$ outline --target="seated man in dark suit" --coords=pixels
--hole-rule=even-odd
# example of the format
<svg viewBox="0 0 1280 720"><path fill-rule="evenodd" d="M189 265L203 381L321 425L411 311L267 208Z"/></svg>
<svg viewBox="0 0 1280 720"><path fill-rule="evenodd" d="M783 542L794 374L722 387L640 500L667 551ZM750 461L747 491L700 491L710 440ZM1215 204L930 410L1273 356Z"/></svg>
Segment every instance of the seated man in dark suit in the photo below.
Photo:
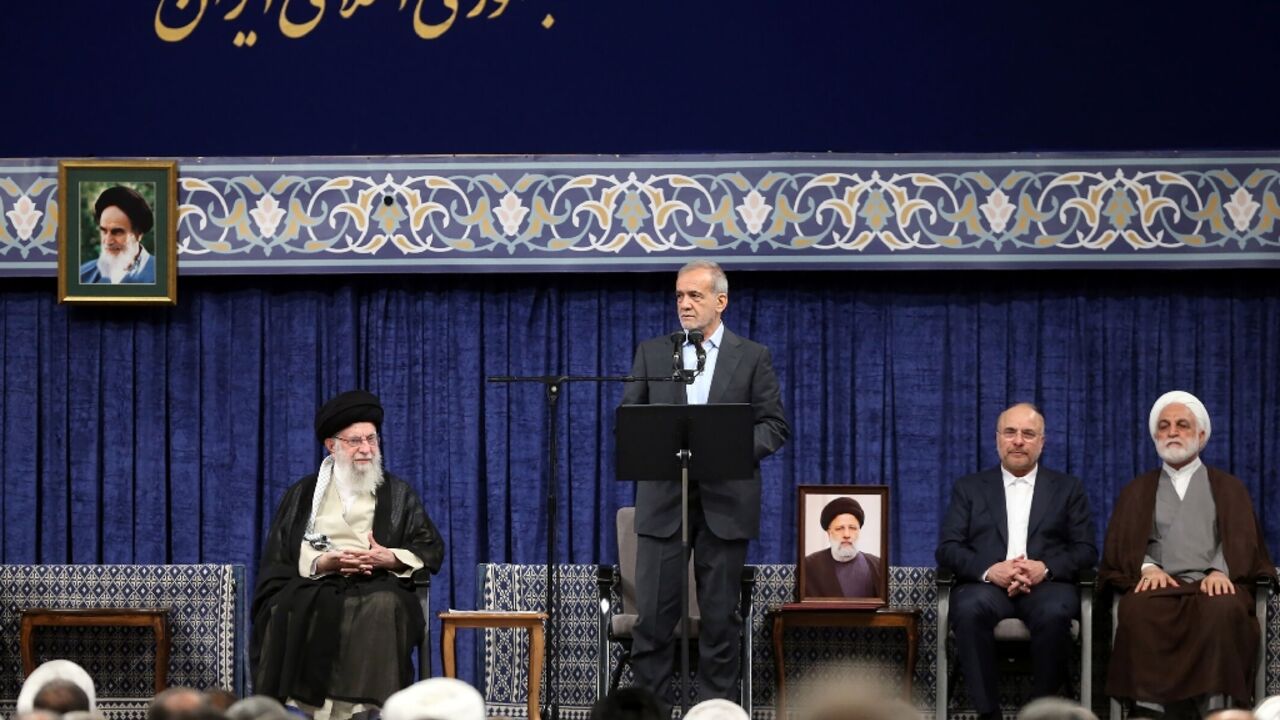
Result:
<svg viewBox="0 0 1280 720"><path fill-rule="evenodd" d="M958 584L952 594L951 611L959 663L974 708L982 718L999 718L994 629L1003 618L1020 618L1032 633L1033 696L1056 695L1066 683L1068 658L1071 654L1070 621L1078 616L1079 594L1073 583L1079 571L1092 567L1098 558L1091 510L1080 479L1037 466L1045 441L1043 418L1033 404L1021 403L1004 410L996 423L996 442L1001 465L960 479L955 485L935 556L940 567L954 573Z"/></svg>

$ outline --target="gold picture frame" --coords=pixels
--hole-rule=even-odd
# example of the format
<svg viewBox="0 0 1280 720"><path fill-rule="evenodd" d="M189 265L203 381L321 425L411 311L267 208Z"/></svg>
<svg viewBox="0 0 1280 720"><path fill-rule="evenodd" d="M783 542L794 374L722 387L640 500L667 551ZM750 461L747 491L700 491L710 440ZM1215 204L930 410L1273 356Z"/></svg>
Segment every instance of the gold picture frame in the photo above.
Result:
<svg viewBox="0 0 1280 720"><path fill-rule="evenodd" d="M798 487L797 562L796 601L855 609L874 609L888 604L889 537L889 487L882 485L802 485ZM837 557L837 543L841 553L851 553L850 557ZM829 515L829 523L824 525L824 515Z"/></svg>
<svg viewBox="0 0 1280 720"><path fill-rule="evenodd" d="M62 160L58 167L58 299L60 303L97 304L176 305L177 205L177 161L167 160Z"/></svg>

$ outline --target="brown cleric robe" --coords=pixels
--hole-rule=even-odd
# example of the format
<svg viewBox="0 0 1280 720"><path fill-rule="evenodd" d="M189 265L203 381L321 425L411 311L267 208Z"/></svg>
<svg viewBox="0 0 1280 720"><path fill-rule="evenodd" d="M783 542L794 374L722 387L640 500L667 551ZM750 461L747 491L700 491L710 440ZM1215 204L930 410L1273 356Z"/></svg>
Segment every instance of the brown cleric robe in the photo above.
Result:
<svg viewBox="0 0 1280 720"><path fill-rule="evenodd" d="M1139 701L1167 703L1218 693L1229 695L1242 705L1249 706L1252 696L1252 667L1260 639L1250 589L1241 584L1262 575L1276 576L1247 488L1233 475L1205 466L1216 510L1216 522L1229 577L1235 584L1236 594L1212 597L1200 591L1200 582L1181 581L1177 587L1137 593L1131 592L1141 577L1141 567L1152 532L1160 469L1136 477L1121 492L1108 526L1099 576L1100 583L1124 594L1119 602L1119 619L1106 687L1107 695Z"/></svg>

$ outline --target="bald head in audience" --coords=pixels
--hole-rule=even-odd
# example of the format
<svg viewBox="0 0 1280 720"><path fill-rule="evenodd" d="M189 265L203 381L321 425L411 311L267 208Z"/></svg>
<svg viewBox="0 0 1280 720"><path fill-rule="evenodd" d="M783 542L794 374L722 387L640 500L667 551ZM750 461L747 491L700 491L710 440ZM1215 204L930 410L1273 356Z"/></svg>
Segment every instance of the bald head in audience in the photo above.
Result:
<svg viewBox="0 0 1280 720"><path fill-rule="evenodd" d="M200 691L186 687L172 687L156 695L148 709L147 720L212 720L223 716L210 703L208 697Z"/></svg>
<svg viewBox="0 0 1280 720"><path fill-rule="evenodd" d="M229 707L225 713L227 720L289 720L290 716L287 710L275 699L267 696L255 695L238 701Z"/></svg>

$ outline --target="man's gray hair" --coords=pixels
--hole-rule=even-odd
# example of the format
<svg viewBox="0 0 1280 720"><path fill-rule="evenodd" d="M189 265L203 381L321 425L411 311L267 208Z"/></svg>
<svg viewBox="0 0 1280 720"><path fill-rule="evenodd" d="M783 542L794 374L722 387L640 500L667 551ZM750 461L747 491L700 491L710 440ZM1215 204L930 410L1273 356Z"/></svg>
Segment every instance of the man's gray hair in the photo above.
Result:
<svg viewBox="0 0 1280 720"><path fill-rule="evenodd" d="M226 720L290 720L290 715L283 705L272 697L261 695L253 695L237 701L228 708L225 713Z"/></svg>
<svg viewBox="0 0 1280 720"><path fill-rule="evenodd" d="M1041 697L1024 706L1017 715L1017 720L1098 720L1097 716L1090 710L1072 700L1060 697Z"/></svg>
<svg viewBox="0 0 1280 720"><path fill-rule="evenodd" d="M705 269L710 271L712 275L712 289L714 293L721 294L727 294L729 291L729 286L726 274L718 263L708 260L694 260L681 267L677 274L678 276L690 271L700 269Z"/></svg>

